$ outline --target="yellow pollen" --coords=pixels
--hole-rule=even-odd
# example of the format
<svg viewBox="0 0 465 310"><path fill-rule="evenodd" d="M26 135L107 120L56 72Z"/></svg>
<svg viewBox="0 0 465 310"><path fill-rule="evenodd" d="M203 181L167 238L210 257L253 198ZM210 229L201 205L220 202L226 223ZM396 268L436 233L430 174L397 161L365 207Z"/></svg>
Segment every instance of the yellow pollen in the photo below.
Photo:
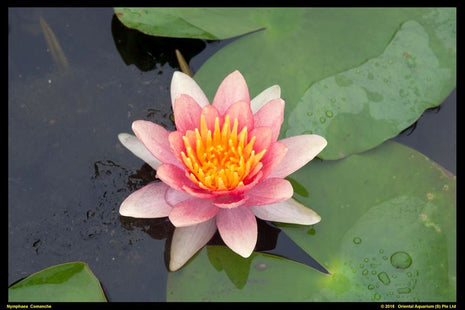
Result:
<svg viewBox="0 0 465 310"><path fill-rule="evenodd" d="M244 186L244 181L251 173L254 174L258 172L261 165L258 165L267 150L263 150L256 155L253 147L256 140L255 135L248 140L248 134L247 127L244 127L238 135L238 120L234 118L234 122L231 129L229 115L226 115L221 128L218 116L215 120L213 133L208 127L205 120L205 116L201 115L199 128L196 128L194 132L188 131L183 138L186 152L182 151L181 155L188 172L190 179L200 187L206 190L213 191L223 191L232 190Z"/></svg>

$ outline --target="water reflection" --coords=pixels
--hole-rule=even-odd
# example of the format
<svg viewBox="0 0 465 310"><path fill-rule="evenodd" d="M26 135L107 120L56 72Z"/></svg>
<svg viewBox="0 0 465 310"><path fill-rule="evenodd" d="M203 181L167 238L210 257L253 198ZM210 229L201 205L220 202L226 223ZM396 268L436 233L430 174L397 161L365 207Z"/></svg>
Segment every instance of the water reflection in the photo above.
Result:
<svg viewBox="0 0 465 310"><path fill-rule="evenodd" d="M46 40L48 48L52 55L55 64L58 70L62 74L66 74L69 72L70 68L67 58L64 53L58 40L55 35L53 31L41 15L39 20L42 31Z"/></svg>
<svg viewBox="0 0 465 310"><path fill-rule="evenodd" d="M416 121L411 125L403 130L399 133L399 136L406 134L406 136L410 136L414 131L417 127L418 123L425 114L431 112L439 113L440 109L441 109L441 105L438 105L438 106L426 109L421 118Z"/></svg>
<svg viewBox="0 0 465 310"><path fill-rule="evenodd" d="M157 37L146 35L136 30L125 27L118 19L115 14L113 15L111 29L115 45L122 58L126 65L134 64L142 71L150 71L155 69L159 63L161 65L168 63L170 67L179 69L179 65L176 57L175 50L179 49L187 62L193 57L200 53L206 46L206 42L198 39L184 39Z"/></svg>
<svg viewBox="0 0 465 310"><path fill-rule="evenodd" d="M156 171L151 167L145 163L133 173L127 173L128 170L109 160L95 162L94 167L94 178L98 178L102 176L109 176L113 174L112 171L117 172L118 178L126 176L126 187L118 189L114 192L127 192L131 193L154 181L157 182L156 175ZM119 216L119 220L122 227L130 232L137 229L147 234L152 238L158 240L166 239L165 248L165 264L168 270L170 248L172 236L175 228L171 223L167 217L161 218L148 219ZM281 230L264 221L257 218L258 238L255 251L269 251L275 249L279 234ZM208 245L225 245L220 236L217 232L208 243ZM128 244L132 245L131 239ZM231 255L235 255L231 250ZM244 260L241 256L239 260Z"/></svg>

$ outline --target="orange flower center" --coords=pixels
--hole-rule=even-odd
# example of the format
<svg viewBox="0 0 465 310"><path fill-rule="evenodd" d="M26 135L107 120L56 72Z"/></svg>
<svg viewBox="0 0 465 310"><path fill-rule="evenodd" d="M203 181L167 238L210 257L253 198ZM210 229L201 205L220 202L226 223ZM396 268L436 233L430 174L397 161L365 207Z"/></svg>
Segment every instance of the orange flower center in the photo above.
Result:
<svg viewBox="0 0 465 310"><path fill-rule="evenodd" d="M182 159L189 172L189 176L191 180L203 189L211 191L220 191L231 190L244 186L244 179L251 174L255 174L261 167L260 161L267 150L263 150L256 155L253 147L256 139L255 135L248 140L248 134L247 127L244 127L238 135L238 121L236 118L231 129L230 124L230 118L227 114L221 128L218 116L216 119L213 132L207 127L204 115L202 115L200 121L200 128L195 128L195 139L188 139L187 132L183 139L187 153L181 152Z"/></svg>

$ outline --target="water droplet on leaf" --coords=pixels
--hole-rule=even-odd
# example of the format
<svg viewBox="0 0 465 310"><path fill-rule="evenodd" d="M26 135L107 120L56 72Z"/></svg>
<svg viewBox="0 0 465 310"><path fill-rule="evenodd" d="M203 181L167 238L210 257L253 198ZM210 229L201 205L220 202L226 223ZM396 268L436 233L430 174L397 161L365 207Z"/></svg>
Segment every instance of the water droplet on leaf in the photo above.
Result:
<svg viewBox="0 0 465 310"><path fill-rule="evenodd" d="M378 279L385 285L389 285L390 283L390 279L386 272L382 272L378 274Z"/></svg>
<svg viewBox="0 0 465 310"><path fill-rule="evenodd" d="M379 102L383 101L384 97L381 93L369 91L369 90L365 88L365 89L367 96L368 100L375 102Z"/></svg>
<svg viewBox="0 0 465 310"><path fill-rule="evenodd" d="M400 294L407 294L411 292L411 289L407 287L403 287L405 288L401 288L397 289L397 292Z"/></svg>
<svg viewBox="0 0 465 310"><path fill-rule="evenodd" d="M361 238L357 237L356 236L353 240L353 243L356 244L360 244L362 242Z"/></svg>
<svg viewBox="0 0 465 310"><path fill-rule="evenodd" d="M404 97L408 96L409 92L408 90L402 89L399 91L399 96Z"/></svg>
<svg viewBox="0 0 465 310"><path fill-rule="evenodd" d="M396 252L391 256L390 260L393 267L401 269L405 269L409 267L412 263L412 259L408 253L401 251L397 252Z"/></svg>
<svg viewBox="0 0 465 310"><path fill-rule="evenodd" d="M268 265L264 263L259 263L255 265L255 269L259 271L262 271L268 268Z"/></svg>
<svg viewBox="0 0 465 310"><path fill-rule="evenodd" d="M406 60L407 66L411 68L417 67L416 66L416 62L415 57L408 57Z"/></svg>

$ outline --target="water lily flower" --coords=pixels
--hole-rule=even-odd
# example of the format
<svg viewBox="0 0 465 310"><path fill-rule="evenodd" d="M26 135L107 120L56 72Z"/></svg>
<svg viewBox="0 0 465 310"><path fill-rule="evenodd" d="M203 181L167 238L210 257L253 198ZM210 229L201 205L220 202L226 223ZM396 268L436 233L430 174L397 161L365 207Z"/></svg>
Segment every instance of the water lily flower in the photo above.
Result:
<svg viewBox="0 0 465 310"><path fill-rule="evenodd" d="M244 257L249 257L254 250L257 240L257 218L269 221L308 225L318 223L321 219L317 213L293 199L293 189L286 177L312 160L326 146L327 141L319 135L300 135L277 140L283 122L285 101L280 98L280 87L276 85L266 89L251 101L245 79L239 71L234 71L222 81L211 104L198 84L189 75L175 71L171 84L171 95L176 131L169 131L157 124L144 120L133 121L132 128L136 136L125 133L117 135L122 144L156 170L158 181L151 183L132 193L122 203L119 211L122 216L141 218L152 218L167 217L175 227L171 247L169 269L174 271L180 268L213 237L217 230L225 244L233 251Z"/></svg>

